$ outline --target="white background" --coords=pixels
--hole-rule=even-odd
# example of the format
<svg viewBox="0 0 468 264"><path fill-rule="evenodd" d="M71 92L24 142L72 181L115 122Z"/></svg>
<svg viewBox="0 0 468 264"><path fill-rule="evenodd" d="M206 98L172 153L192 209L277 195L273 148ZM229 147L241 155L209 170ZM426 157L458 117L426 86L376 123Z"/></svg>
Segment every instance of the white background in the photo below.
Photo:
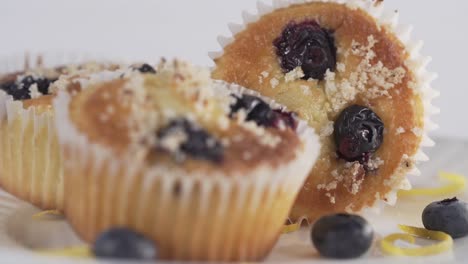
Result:
<svg viewBox="0 0 468 264"><path fill-rule="evenodd" d="M20 53L26 51L83 51L136 59L155 60L161 56L185 58L201 65L210 65L211 62L206 53L218 49L216 38L218 34L228 34L227 22L241 22L241 10L254 10L256 0L68 0L0 0L0 56ZM463 0L385 0L387 10L398 9L402 23L415 25L414 37L426 41L422 52L434 57L430 69L439 73L439 78L434 84L443 94L435 103L442 109L442 113L435 119L441 127L435 134L446 136L468 138L468 114L467 107L468 85L466 81L468 77L468 36L467 32L468 20L468 2Z"/></svg>

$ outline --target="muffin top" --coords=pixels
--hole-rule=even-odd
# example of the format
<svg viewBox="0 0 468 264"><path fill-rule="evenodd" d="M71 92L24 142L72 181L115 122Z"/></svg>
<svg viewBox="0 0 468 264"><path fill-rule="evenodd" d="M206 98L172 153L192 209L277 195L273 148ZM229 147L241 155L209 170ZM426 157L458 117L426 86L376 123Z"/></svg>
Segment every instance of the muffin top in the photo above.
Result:
<svg viewBox="0 0 468 264"><path fill-rule="evenodd" d="M314 1L277 9L246 25L245 29L234 35L232 42L226 45L222 55L215 59L216 67L213 72L213 78L237 83L255 90L296 112L321 134L322 153L301 192L292 214L293 218L307 216L312 219L323 213L347 211L358 211L366 207L373 206L376 200L391 200L390 193L405 185L405 174L413 168L424 132L425 120L423 90L425 83L417 73L421 64L413 60L412 55L390 27L378 21L363 9L340 3Z"/></svg>
<svg viewBox="0 0 468 264"><path fill-rule="evenodd" d="M11 96L11 99L15 101L22 101L24 109L35 105L39 109L45 108L50 108L54 94L57 92L52 88L52 84L58 80L61 76L85 74L85 73L101 71L104 69L116 69L121 66L114 64L91 62L87 62L87 63L63 65L52 68L44 67L39 63L35 68L27 69L23 71L0 75L0 91L3 91L6 95Z"/></svg>
<svg viewBox="0 0 468 264"><path fill-rule="evenodd" d="M132 68L125 70L104 72L60 80L54 85L70 92L71 100L68 106L70 120L79 132L87 137L89 141L100 145L122 157L144 157L148 166L164 165L169 168L180 168L200 172L221 171L226 175L247 174L250 169L265 165L275 168L296 158L297 153L302 150L303 144L296 131L298 121L293 114L274 106L258 96L228 89L228 85L224 83L215 83L211 80L209 71L176 60L171 62L164 61L152 70L145 72L138 71Z"/></svg>

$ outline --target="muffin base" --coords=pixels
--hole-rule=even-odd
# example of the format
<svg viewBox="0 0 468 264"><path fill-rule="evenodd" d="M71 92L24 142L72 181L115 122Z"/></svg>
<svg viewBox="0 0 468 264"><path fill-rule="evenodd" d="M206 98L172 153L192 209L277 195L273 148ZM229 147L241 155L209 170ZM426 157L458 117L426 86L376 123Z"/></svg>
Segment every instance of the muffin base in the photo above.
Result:
<svg viewBox="0 0 468 264"><path fill-rule="evenodd" d="M51 109L40 110L36 107L32 107L25 109L22 102L12 100L11 97L1 94L0 97L0 105L2 108L0 111L0 184L4 190L43 209L63 209L63 172L59 150L58 142L56 135L53 113Z"/></svg>
<svg viewBox="0 0 468 264"><path fill-rule="evenodd" d="M162 166L150 167L145 163L144 154L128 157L116 157L112 151L91 142L73 126L68 117L69 95L61 94L56 102L58 131L65 161L65 192L67 196L64 208L65 213L75 231L86 241L92 243L100 233L110 228L119 227L130 228L147 236L157 242L161 259L201 261L251 261L260 260L267 256L277 240L290 209L319 151L318 140L313 131L302 122L299 126L298 133L305 144L297 150L296 159L275 169L266 165L259 166L247 175L232 175L228 177L218 172L214 172L209 175L186 171L182 169L170 170Z"/></svg>
<svg viewBox="0 0 468 264"><path fill-rule="evenodd" d="M258 1L257 5L258 13L252 14L243 12L243 22L239 24L228 24L232 35L228 36L219 36L218 41L221 47L220 51L210 53L209 56L217 63L226 53L226 48L237 40L237 35L245 30L249 25L258 21L264 16L283 8L308 3L330 2L344 5L352 9L361 9L373 17L380 27L393 32L398 39L406 48L409 55L407 66L414 70L416 80L414 92L421 97L421 105L424 109L421 119L425 125L421 129L420 143L418 148L409 155L408 159L402 159L402 164L409 162L410 166L401 166L390 176L391 184L384 192L380 192L366 203L359 206L351 204L337 208L329 201L329 197L319 200L315 197L308 197L302 201L296 203L296 207L291 215L291 219L299 221L305 218L312 222L317 216L324 213L314 213L321 210L317 207L309 208L309 204L330 204L328 212L337 211L360 212L364 210L378 210L387 204L392 205L396 203L398 190L411 188L410 184L406 177L407 174L416 175L420 174L417 166L420 162L427 161L428 157L422 152L422 147L432 147L436 144L429 138L428 133L438 127L431 120L432 115L438 113L439 109L431 104L433 99L439 96L439 92L432 88L431 83L437 75L427 71L426 67L431 58L422 56L419 52L423 42L416 42L411 39L411 26L398 24L398 14L391 10L383 13L383 4L365 0L352 0L348 1L336 0L323 1L319 0L277 0L270 6ZM213 76L228 81L237 81L242 85L255 87L246 80L252 79L254 83L263 75L259 72L257 76L252 74L252 69L244 65L238 76ZM278 89L274 90L261 92L266 95L272 96ZM247 49L250 59L252 55L253 49ZM241 58L244 54L237 50L236 54ZM266 79L262 79L263 83L268 83ZM309 185L303 188L314 188ZM259 58L255 61L264 61ZM236 64L229 63L230 67ZM303 99L297 98L298 102Z"/></svg>

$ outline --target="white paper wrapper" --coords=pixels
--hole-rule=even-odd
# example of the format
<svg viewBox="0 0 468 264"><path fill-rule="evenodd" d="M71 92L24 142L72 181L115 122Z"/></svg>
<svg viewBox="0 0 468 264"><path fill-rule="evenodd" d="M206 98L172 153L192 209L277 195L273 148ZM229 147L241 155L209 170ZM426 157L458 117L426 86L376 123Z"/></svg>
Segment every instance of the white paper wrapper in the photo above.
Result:
<svg viewBox="0 0 468 264"><path fill-rule="evenodd" d="M25 108L22 101L16 101L4 92L0 90L0 183L5 190L43 209L63 209L63 172L55 128L54 114L51 106L33 106ZM108 61L103 58L90 55L48 53L44 54L26 54L19 56L13 56L0 59L0 75L22 71L40 66L44 68L53 68L59 66L84 63L92 61Z"/></svg>
<svg viewBox="0 0 468 264"><path fill-rule="evenodd" d="M2 120L0 123L0 150L1 154L0 165L0 181L4 189L19 197L45 209L61 209L63 202L62 169L55 129L53 114L50 110L40 113L33 107L24 110L22 102L14 101L3 94L0 97L0 105L3 109Z"/></svg>
<svg viewBox="0 0 468 264"><path fill-rule="evenodd" d="M87 241L93 241L99 232L115 226L127 226L144 234L158 242L160 253L163 259L224 261L231 260L259 260L266 256L275 243L296 196L315 160L319 151L318 137L304 122L300 122L297 130L304 144L304 148L298 148L296 159L275 169L264 164L253 169L246 175L235 174L228 177L219 171L214 171L209 175L158 166L149 167L144 162L142 157L117 158L110 150L89 141L85 134L79 132L70 120L68 111L70 96L61 92L55 102L59 140L65 156L65 190L67 197L65 204L65 213L75 230ZM224 86L226 90L246 91L238 86ZM222 83L216 83L217 89L221 88Z"/></svg>
<svg viewBox="0 0 468 264"><path fill-rule="evenodd" d="M424 107L424 127L421 132L422 134L420 148L415 155L409 158L413 166L409 171L397 172L397 174L406 173L416 176L420 175L420 170L416 167L420 162L424 162L429 160L428 156L424 153L423 148L436 146L434 142L429 136L429 133L439 127L432 120L433 115L437 114L441 111L431 103L431 102L441 94L430 85L437 78L437 74L428 71L427 66L431 60L431 57L421 55L420 51L423 45L423 41L415 41L411 39L412 25L399 25L399 13L392 10L384 12L384 3L375 4L376 1L364 0L273 0L273 5L267 4L261 1L257 1L257 12L254 14L244 11L242 14L243 24L230 23L228 26L232 34L231 36L219 36L218 41L222 50L209 53L210 58L214 60L222 56L224 48L235 40L235 35L245 29L248 24L256 22L264 15L278 9L287 7L296 4L301 4L313 2L327 2L344 4L353 9L359 8L365 11L373 17L381 27L385 27L395 34L404 45L410 55L409 61L407 66L413 70L417 81L415 85L415 89L420 95L423 101ZM382 195L381 200L376 201L375 205L364 210L379 211L385 204L394 205L397 200L397 192L400 190L406 190L411 188L410 180L406 179L394 185L394 190L388 194Z"/></svg>

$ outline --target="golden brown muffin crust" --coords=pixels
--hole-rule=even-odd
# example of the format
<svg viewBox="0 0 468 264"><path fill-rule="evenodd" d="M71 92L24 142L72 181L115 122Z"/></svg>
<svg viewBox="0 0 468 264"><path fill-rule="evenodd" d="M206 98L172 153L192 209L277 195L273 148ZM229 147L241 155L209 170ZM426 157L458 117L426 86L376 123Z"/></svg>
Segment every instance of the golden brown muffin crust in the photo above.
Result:
<svg viewBox="0 0 468 264"><path fill-rule="evenodd" d="M365 176L359 168L338 159L334 142L329 132L322 136L323 145L321 155L303 188L292 211L292 219L307 216L312 220L325 213L338 212L347 210L358 211L365 207L371 206L379 199L387 199L386 195L397 187L413 164L411 157L417 152L421 139L420 130L424 127L423 114L423 105L419 94L412 88L415 76L407 66L408 55L402 43L385 27L379 26L372 17L360 9L352 10L343 4L314 2L282 8L265 15L235 36L234 42L226 46L223 55L215 60L216 67L212 74L214 78L237 83L271 97L291 110L297 112L321 133L334 121L342 110L349 105L358 104L369 107L379 115L385 124L384 142L374 156L385 163L379 165L376 171ZM297 79L292 82L283 81L285 74L280 67L273 41L280 36L286 25L293 21L298 22L315 20L324 28L332 30L337 48L337 69L333 78L322 81L310 81ZM385 70L392 72L385 81L397 79L391 74L404 72L404 77L392 83L393 87L387 90L388 94L381 96L372 96L370 89L376 85L370 80L354 83L365 86L363 91L358 92L355 98L342 103L333 101L334 97L328 96L327 82L332 81L338 83L349 79L363 61L363 56L356 55L358 51L375 42L371 50L376 54L368 63L374 68L380 61ZM307 93L302 91L307 88Z"/></svg>
<svg viewBox="0 0 468 264"><path fill-rule="evenodd" d="M129 84L124 78L86 88L74 96L69 106L71 119L80 132L85 133L89 140L110 148L118 154L127 153L132 140L131 135L132 128L128 121L134 117L129 103L132 99L133 94L125 94L125 86ZM250 171L262 164L266 164L275 168L296 158L297 148L303 147L297 134L291 129L282 130L271 128L266 129L268 133L282 139L275 147L261 144L258 136L236 124L235 120L231 120L229 128L225 130L217 129L208 130L213 135L219 139L230 139L229 144L224 147L224 157L223 162L219 164L207 161L197 160L189 158L184 161L182 165L186 170L202 173L220 169L227 175ZM149 165L163 164L169 167L180 168L181 164L176 162L168 153L155 149L149 149L147 158ZM142 148L147 148L145 142L141 142Z"/></svg>

